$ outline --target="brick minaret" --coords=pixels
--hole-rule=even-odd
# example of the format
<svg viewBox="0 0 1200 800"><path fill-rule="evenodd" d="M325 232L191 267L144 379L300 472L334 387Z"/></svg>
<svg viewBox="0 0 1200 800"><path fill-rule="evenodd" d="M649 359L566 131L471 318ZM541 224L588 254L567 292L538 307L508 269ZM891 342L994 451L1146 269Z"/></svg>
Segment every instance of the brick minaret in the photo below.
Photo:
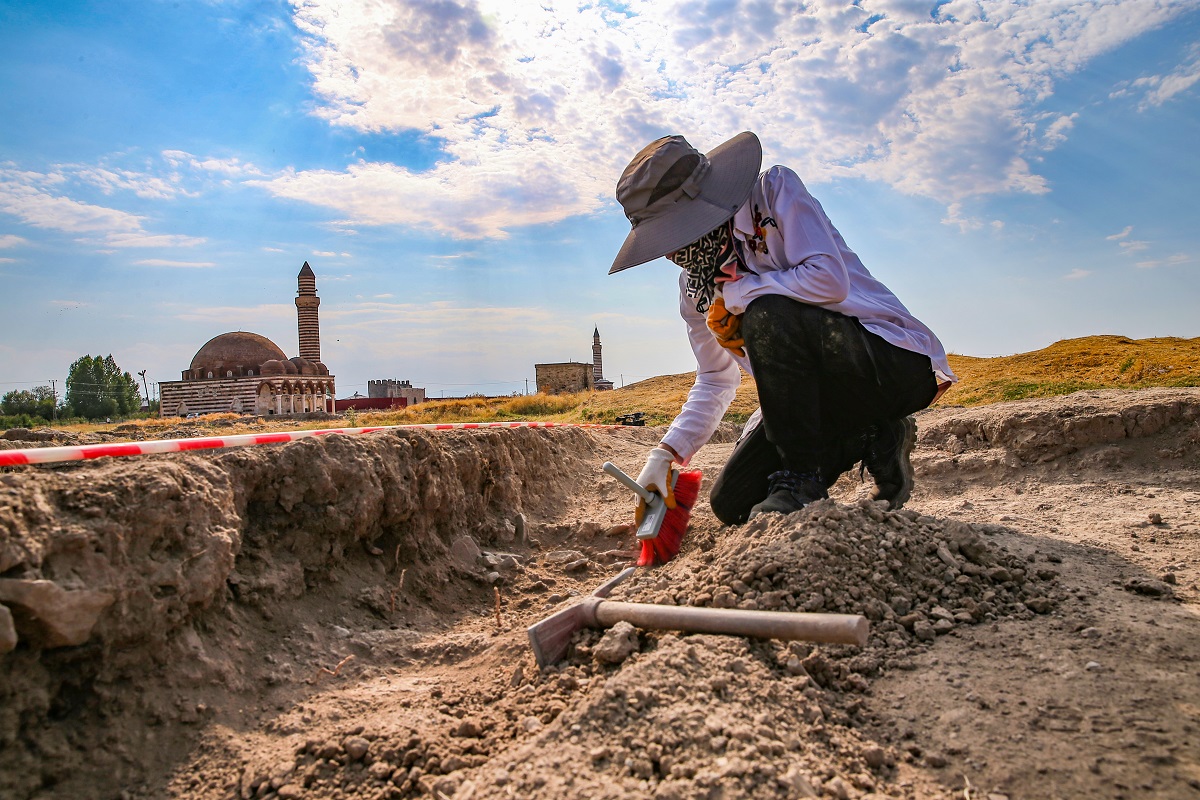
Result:
<svg viewBox="0 0 1200 800"><path fill-rule="evenodd" d="M307 260L298 275L298 294L295 300L298 315L299 357L318 364L321 360L318 313L321 298L317 297L315 275Z"/></svg>
<svg viewBox="0 0 1200 800"><path fill-rule="evenodd" d="M593 353L593 365L594 379L599 382L603 379L602 356L601 343L597 327L594 332L592 349Z"/></svg>

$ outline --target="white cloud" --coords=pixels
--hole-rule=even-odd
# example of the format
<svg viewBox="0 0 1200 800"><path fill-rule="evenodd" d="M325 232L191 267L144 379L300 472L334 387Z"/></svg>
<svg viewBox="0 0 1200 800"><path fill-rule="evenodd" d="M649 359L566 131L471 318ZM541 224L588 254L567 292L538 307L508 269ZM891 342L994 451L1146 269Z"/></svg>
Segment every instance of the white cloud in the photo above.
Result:
<svg viewBox="0 0 1200 800"><path fill-rule="evenodd" d="M1115 97L1133 94L1143 96L1138 109L1143 111L1153 107L1160 106L1192 88L1200 79L1200 44L1192 46L1187 59L1174 70L1166 74L1146 76L1121 84L1111 95Z"/></svg>
<svg viewBox="0 0 1200 800"><path fill-rule="evenodd" d="M1123 254L1128 254L1145 250L1150 246L1149 242L1137 240L1123 240L1118 243L1119 248Z"/></svg>
<svg viewBox="0 0 1200 800"><path fill-rule="evenodd" d="M817 0L801 7L788 0L630 0L619 5L567 0L521 3L504 0L381 0L349 12L334 0L294 0L294 21L305 36L306 60L318 101L314 113L334 124L371 132L420 131L443 145L444 158L423 173L384 163L359 162L344 171L292 171L260 183L276 195L333 208L345 225L406 225L463 237L504 236L507 229L595 211L610 200L615 179L631 155L656 136L679 131L704 150L742 129L756 130L764 140L768 159L792 165L810 183L845 175L863 176L950 204L991 193L1045 193L1049 186L1030 164L1070 135L1074 115L1046 115L1038 110L1058 80L1086 66L1090 60L1185 12L1181 5L1149 0L1104 0L1070 3L1000 3L863 0L853 5Z"/></svg>
<svg viewBox="0 0 1200 800"><path fill-rule="evenodd" d="M137 247L165 247L172 248L197 246L207 241L205 238L180 235L152 234L139 232L135 233L110 233L104 241L107 246L120 248Z"/></svg>
<svg viewBox="0 0 1200 800"><path fill-rule="evenodd" d="M170 199L180 195L197 196L183 189L176 180L159 176L122 169L114 169L103 166L70 165L59 169L69 169L71 177L101 190L106 196L113 195L117 190L130 191L140 197L150 199Z"/></svg>
<svg viewBox="0 0 1200 800"><path fill-rule="evenodd" d="M312 255L315 257L336 257L339 255L335 252L313 251Z"/></svg>
<svg viewBox="0 0 1200 800"><path fill-rule="evenodd" d="M144 259L133 262L136 264L143 266L175 268L209 268L217 266L214 262L195 262L177 261L161 259Z"/></svg>
<svg viewBox="0 0 1200 800"><path fill-rule="evenodd" d="M11 234L0 235L0 249L15 247L20 245L27 244L27 240L19 236Z"/></svg>
<svg viewBox="0 0 1200 800"><path fill-rule="evenodd" d="M1195 259L1187 253L1181 253L1170 256L1165 259L1151 260L1141 261L1136 263L1136 267L1140 269L1153 269L1162 266L1176 266L1186 264L1193 263Z"/></svg>
<svg viewBox="0 0 1200 800"><path fill-rule="evenodd" d="M946 214L941 221L942 224L950 226L958 226L961 232L965 233L969 231L981 229L984 225L983 221L974 217L964 216L961 203L954 203L947 207Z"/></svg>
<svg viewBox="0 0 1200 800"><path fill-rule="evenodd" d="M73 172L39 173L0 168L0 211L14 215L22 222L33 227L82 236L85 242L102 248L141 247L188 247L203 243L206 239L181 235L147 233L143 227L145 217L114 208L87 203L57 192L67 188L69 176L78 177L86 184L104 170L91 171L74 168ZM101 234L102 238L97 240L90 237L94 234Z"/></svg>
<svg viewBox="0 0 1200 800"><path fill-rule="evenodd" d="M121 210L86 203L48 191L46 187L62 184L63 178L59 173L46 175L0 168L0 211L16 216L23 223L34 227L72 233L88 233L112 231L140 231L144 218Z"/></svg>
<svg viewBox="0 0 1200 800"><path fill-rule="evenodd" d="M197 171L225 175L231 177L258 176L263 175L262 171L251 162L243 162L237 157L222 158L206 157L198 157L181 150L164 150L161 155L171 166L177 168L185 166Z"/></svg>
<svg viewBox="0 0 1200 800"><path fill-rule="evenodd" d="M1110 241L1118 241L1127 238L1132 232L1134 226L1128 226L1121 231L1121 232L1107 236L1106 239Z"/></svg>
<svg viewBox="0 0 1200 800"><path fill-rule="evenodd" d="M275 320L291 320L294 324L296 312L294 305L276 304L260 304L255 306L239 307L199 307L181 306L173 307L167 310L173 319L195 322L203 322L241 329L246 329L238 326L259 325L266 321Z"/></svg>
<svg viewBox="0 0 1200 800"><path fill-rule="evenodd" d="M16 263L17 259L9 257L0 257L0 263Z"/></svg>
<svg viewBox="0 0 1200 800"><path fill-rule="evenodd" d="M1062 277L1066 280L1076 280L1084 278L1092 274L1091 271L1077 268Z"/></svg>

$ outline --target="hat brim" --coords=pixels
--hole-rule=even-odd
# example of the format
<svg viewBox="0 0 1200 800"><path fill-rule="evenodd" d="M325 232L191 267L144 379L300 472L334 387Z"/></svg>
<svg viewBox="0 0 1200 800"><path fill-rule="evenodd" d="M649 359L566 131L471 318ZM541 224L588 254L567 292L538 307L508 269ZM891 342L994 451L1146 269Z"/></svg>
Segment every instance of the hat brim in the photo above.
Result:
<svg viewBox="0 0 1200 800"><path fill-rule="evenodd" d="M671 212L645 221L631 230L613 262L609 275L642 264L673 252L693 242L731 218L746 200L760 171L762 156L761 144L753 132L742 132L705 154L711 164L709 174L704 178L700 194L693 199L682 195Z"/></svg>

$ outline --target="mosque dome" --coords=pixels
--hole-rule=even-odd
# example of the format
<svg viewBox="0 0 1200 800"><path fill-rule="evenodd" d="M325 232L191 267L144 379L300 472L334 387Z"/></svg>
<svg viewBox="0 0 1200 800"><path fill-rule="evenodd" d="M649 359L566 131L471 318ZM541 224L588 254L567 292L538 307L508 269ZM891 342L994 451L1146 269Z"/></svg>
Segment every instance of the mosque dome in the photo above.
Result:
<svg viewBox="0 0 1200 800"><path fill-rule="evenodd" d="M222 375L231 370L236 375L243 374L244 370L251 369L257 371L263 363L270 361L287 361L287 357L281 349L267 338L258 334L247 332L230 332L215 337L202 346L191 361L190 370L203 374L210 371L217 375Z"/></svg>
<svg viewBox="0 0 1200 800"><path fill-rule="evenodd" d="M297 373L303 376L311 376L320 374L316 366L313 362L298 356L289 360L295 366Z"/></svg>

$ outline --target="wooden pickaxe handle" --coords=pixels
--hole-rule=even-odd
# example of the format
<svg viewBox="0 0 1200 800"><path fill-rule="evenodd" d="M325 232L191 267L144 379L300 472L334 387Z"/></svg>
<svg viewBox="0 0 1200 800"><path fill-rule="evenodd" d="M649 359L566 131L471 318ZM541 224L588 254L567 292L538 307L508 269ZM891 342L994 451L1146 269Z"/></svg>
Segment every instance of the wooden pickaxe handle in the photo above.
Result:
<svg viewBox="0 0 1200 800"><path fill-rule="evenodd" d="M866 646L870 624L862 615L770 611L629 603L589 597L582 601L582 619L590 627L609 627L619 621L626 621L637 627L648 629L745 636L783 640L799 640L820 643L834 643Z"/></svg>

